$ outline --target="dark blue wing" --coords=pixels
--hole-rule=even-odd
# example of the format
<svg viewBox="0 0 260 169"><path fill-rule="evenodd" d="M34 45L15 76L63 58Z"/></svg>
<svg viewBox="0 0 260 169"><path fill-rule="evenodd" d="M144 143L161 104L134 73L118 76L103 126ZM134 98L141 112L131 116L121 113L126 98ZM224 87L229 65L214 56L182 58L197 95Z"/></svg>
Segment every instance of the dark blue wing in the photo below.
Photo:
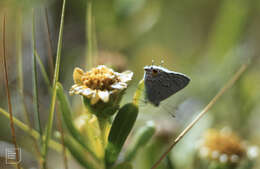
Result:
<svg viewBox="0 0 260 169"><path fill-rule="evenodd" d="M175 72L160 72L155 78L149 79L145 78L146 96L147 100L149 101L156 106L159 106L160 102L174 94L185 87L186 86L187 86L190 80L188 77L182 74Z"/></svg>

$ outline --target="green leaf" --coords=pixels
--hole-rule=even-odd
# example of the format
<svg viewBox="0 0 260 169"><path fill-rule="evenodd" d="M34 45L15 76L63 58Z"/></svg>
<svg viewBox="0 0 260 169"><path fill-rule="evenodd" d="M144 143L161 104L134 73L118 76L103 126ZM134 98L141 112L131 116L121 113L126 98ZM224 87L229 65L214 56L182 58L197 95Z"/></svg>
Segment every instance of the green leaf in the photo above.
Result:
<svg viewBox="0 0 260 169"><path fill-rule="evenodd" d="M133 143L131 147L127 152L126 159L127 161L131 161L135 156L140 148L141 148L147 144L150 140L154 134L155 132L155 126L153 122L151 121L149 122L137 132L133 140Z"/></svg>
<svg viewBox="0 0 260 169"><path fill-rule="evenodd" d="M112 168L115 169L133 169L132 165L131 164L127 162L122 162L124 163L121 163L117 165L114 167Z"/></svg>
<svg viewBox="0 0 260 169"><path fill-rule="evenodd" d="M79 142L84 148L91 152L92 152L90 148L86 145L88 145L88 140L84 139L83 137L76 128L73 123L73 120L71 114L71 109L68 101L63 92L63 88L61 84L59 83L58 82L56 86L58 101L59 99L59 105L62 112L63 119L66 126L71 135L73 136L75 140ZM95 154L93 153L92 153L93 155Z"/></svg>
<svg viewBox="0 0 260 169"><path fill-rule="evenodd" d="M106 149L106 162L108 166L112 165L117 159L118 156L126 139L130 132L136 120L138 114L138 110L137 106L131 103L124 105L119 111L114 120L109 134L108 141L108 145Z"/></svg>
<svg viewBox="0 0 260 169"><path fill-rule="evenodd" d="M86 113L83 114L79 116L75 119L73 121L76 128L80 133L81 135L87 142L86 144L89 149L94 152L99 159L104 159L104 156L105 152L102 140L101 130L99 124L99 122L96 116L86 112Z"/></svg>
<svg viewBox="0 0 260 169"><path fill-rule="evenodd" d="M64 142L66 146L70 151L71 153L75 158L78 162L86 168L91 169L105 169L104 164L101 160L97 160L92 154L92 153L88 151L72 137L68 135L65 135L64 138Z"/></svg>

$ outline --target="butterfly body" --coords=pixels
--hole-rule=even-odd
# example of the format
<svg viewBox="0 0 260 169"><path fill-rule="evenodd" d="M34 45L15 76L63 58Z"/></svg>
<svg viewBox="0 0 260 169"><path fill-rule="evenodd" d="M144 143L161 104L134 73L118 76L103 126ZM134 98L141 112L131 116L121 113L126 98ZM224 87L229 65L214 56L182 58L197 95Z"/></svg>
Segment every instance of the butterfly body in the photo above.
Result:
<svg viewBox="0 0 260 169"><path fill-rule="evenodd" d="M156 66L152 65L153 66L145 66L144 68L145 72L144 79L146 99L154 105L159 107L160 102L164 100L177 92L187 86L190 80L190 78L185 75L184 74L172 71L169 70L160 66Z"/></svg>

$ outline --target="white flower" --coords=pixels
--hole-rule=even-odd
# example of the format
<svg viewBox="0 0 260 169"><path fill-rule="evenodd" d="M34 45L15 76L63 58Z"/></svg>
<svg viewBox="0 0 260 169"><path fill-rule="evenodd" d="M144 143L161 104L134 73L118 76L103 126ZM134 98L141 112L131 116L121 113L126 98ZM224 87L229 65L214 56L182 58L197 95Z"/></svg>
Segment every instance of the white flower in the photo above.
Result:
<svg viewBox="0 0 260 169"><path fill-rule="evenodd" d="M250 160L251 159L252 161L252 159L256 159L259 155L259 148L256 146L250 146L247 151L247 154Z"/></svg>
<svg viewBox="0 0 260 169"><path fill-rule="evenodd" d="M126 71L122 73L115 72L111 69L103 65L101 65L89 71L85 72L81 69L79 68L75 68L73 74L74 83L75 83L71 88L69 93L72 94L78 94L86 97L90 99L91 99L91 103L92 105L96 104L99 100L101 100L105 103L109 101L109 97L111 94L115 94L120 92L127 88L127 82L131 80L134 73L130 71Z"/></svg>

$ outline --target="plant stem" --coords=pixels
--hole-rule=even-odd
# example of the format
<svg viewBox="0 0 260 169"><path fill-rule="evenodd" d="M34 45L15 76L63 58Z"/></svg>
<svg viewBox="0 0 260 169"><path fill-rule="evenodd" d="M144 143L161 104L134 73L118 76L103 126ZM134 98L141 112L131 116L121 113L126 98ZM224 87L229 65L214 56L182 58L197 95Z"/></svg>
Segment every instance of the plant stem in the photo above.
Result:
<svg viewBox="0 0 260 169"><path fill-rule="evenodd" d="M13 121L16 126L17 126L32 137L37 140L41 137L40 136L39 133L35 130L31 128L27 125L22 122L14 117L13 116ZM58 152L62 152L62 148L60 144L57 142L51 139L50 138L49 147ZM0 109L0 113L10 120L10 116L8 112L5 110L1 108Z"/></svg>
<svg viewBox="0 0 260 169"><path fill-rule="evenodd" d="M87 69L89 69L93 67L93 54L92 50L93 46L92 48L93 43L92 32L92 0L88 0L87 7L87 41L88 45L87 50L86 61Z"/></svg>
<svg viewBox="0 0 260 169"><path fill-rule="evenodd" d="M21 93L21 97L23 104L24 114L27 124L31 124L29 118L28 112L26 111L26 107L24 103L25 97L24 99L24 94L23 87L24 89L23 74L23 69L22 52L22 22L21 11L19 11L18 21L19 27L19 29L17 29L17 55L18 67L17 65L18 73L18 88L20 95Z"/></svg>
<svg viewBox="0 0 260 169"><path fill-rule="evenodd" d="M46 133L46 137L43 151L44 163L43 162L45 169L46 167L46 158L48 151L48 146L52 131L52 128L54 116L55 107L56 99L56 92L57 94L56 87L55 87L58 81L59 76L60 62L61 53L62 43L63 25L64 21L64 17L66 0L63 0L62 10L60 26L58 42L57 48L57 52L55 68L53 80L53 84L52 89L53 90L52 94L52 98L50 110L49 116L47 124Z"/></svg>
<svg viewBox="0 0 260 169"><path fill-rule="evenodd" d="M29 119L29 113L28 113L25 101L24 91L23 90L24 86L23 75L23 68L22 51L22 14L20 10L19 11L18 21L19 29L17 29L17 51L18 69L18 90L20 94L22 102L22 107L25 118L26 124L28 124L28 125L31 130L32 126L32 125ZM38 145L37 141L35 138L31 137L38 157L39 161L41 161L41 154Z"/></svg>
<svg viewBox="0 0 260 169"><path fill-rule="evenodd" d="M164 152L157 162L153 165L151 169L153 169L157 168L160 163L167 155L172 149L190 130L206 113L227 90L234 85L234 84L245 71L248 66L248 64L243 64L240 68L235 74L220 90L213 98L205 107L196 117L178 136L174 141L170 147Z"/></svg>
<svg viewBox="0 0 260 169"><path fill-rule="evenodd" d="M67 169L68 169L68 166L67 153L64 140L64 132L62 124L61 113L58 107L56 109L58 113L57 120L58 124L58 128L61 134L62 150L63 159L64 163L64 168Z"/></svg>
<svg viewBox="0 0 260 169"><path fill-rule="evenodd" d="M13 119L12 106L10 93L9 88L8 76L6 60L6 54L5 49L6 51L5 42L5 23L6 17L4 14L3 23L3 63L5 78L5 83L7 95L8 101L8 108L10 119L10 124L12 137L12 141L14 145L15 148L16 162L17 160L16 165L17 169L18 169L22 168L20 167L19 158L20 160L19 154L20 156L18 149L18 144L17 146L15 131Z"/></svg>
<svg viewBox="0 0 260 169"><path fill-rule="evenodd" d="M45 10L45 14L46 28L48 36L48 43L47 41L48 45L48 57L50 70L50 74L51 76L49 77L52 77L53 73L54 66L52 54L51 38L50 31L48 16L48 11L46 7Z"/></svg>
<svg viewBox="0 0 260 169"><path fill-rule="evenodd" d="M40 117L39 109L38 96L38 87L37 70L36 59L36 55L34 54L36 50L35 30L35 15L34 10L33 8L32 15L33 13L32 30L32 41L33 55L32 53L33 59L33 100L34 104L35 116L36 128L39 132L42 137L42 131Z"/></svg>
<svg viewBox="0 0 260 169"><path fill-rule="evenodd" d="M38 63L41 70L42 75L45 83L46 83L47 87L48 87L49 93L52 93L52 90L51 83L47 74L47 73L46 69L45 69L42 61L36 49L34 52L34 54L36 57Z"/></svg>
<svg viewBox="0 0 260 169"><path fill-rule="evenodd" d="M101 138L103 146L106 147L108 139L107 141L107 139L110 127L111 127L109 120L109 118L106 118L98 117L98 120L101 133Z"/></svg>
<svg viewBox="0 0 260 169"><path fill-rule="evenodd" d="M93 57L92 55L93 61L93 66L97 66L98 62L97 60L98 54L98 44L97 40L96 27L95 17L93 15L92 19L92 23L93 27L92 26L93 32Z"/></svg>

